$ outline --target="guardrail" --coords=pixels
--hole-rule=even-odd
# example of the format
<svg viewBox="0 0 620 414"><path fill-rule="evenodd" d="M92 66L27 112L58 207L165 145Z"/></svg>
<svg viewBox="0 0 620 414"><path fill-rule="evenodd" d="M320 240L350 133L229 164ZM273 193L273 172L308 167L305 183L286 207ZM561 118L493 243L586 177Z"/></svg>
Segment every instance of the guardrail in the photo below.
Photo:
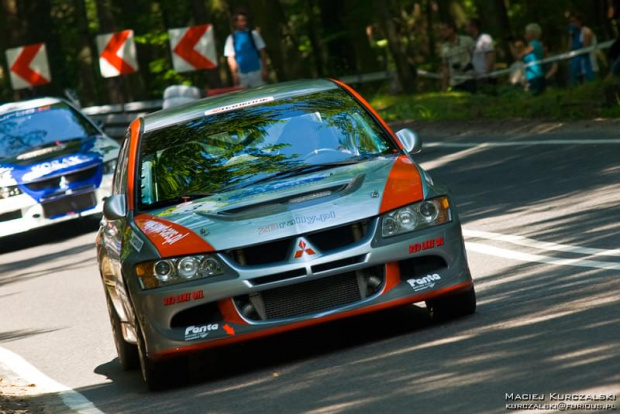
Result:
<svg viewBox="0 0 620 414"><path fill-rule="evenodd" d="M133 102L125 104L120 104L96 106L82 108L82 111L97 123L101 124L105 133L113 138L122 139L129 124L136 118L157 110L162 109L163 100L151 100L147 101Z"/></svg>

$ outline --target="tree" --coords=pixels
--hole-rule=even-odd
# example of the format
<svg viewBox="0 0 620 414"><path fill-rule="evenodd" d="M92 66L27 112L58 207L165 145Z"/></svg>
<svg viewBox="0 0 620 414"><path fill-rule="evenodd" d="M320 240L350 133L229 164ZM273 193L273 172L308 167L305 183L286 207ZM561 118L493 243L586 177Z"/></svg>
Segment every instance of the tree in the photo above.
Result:
<svg viewBox="0 0 620 414"><path fill-rule="evenodd" d="M384 0L373 0L373 2L381 27L387 38L389 51L393 58L396 66L397 75L404 93L413 93L415 90L415 72L411 70L401 38L398 33L391 14L387 4L393 4Z"/></svg>

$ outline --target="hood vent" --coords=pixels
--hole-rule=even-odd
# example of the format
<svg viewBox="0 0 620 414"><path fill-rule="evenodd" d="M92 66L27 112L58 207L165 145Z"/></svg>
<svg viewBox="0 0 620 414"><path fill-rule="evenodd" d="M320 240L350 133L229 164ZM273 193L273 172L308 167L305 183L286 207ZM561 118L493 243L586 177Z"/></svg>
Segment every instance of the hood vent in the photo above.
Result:
<svg viewBox="0 0 620 414"><path fill-rule="evenodd" d="M325 188L315 189L311 191L290 195L259 203L219 211L215 213L210 213L199 211L195 211L196 214L206 217L232 221L257 218L280 213L293 209L311 206L315 203L319 202L323 202L350 194L360 188L364 180L364 174L360 174L347 183Z"/></svg>

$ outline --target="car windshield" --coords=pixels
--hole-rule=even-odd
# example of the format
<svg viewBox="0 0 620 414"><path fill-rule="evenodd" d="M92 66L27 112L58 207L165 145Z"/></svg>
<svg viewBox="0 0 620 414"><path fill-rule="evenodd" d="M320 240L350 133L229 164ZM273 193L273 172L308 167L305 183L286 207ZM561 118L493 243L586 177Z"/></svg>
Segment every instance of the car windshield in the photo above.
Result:
<svg viewBox="0 0 620 414"><path fill-rule="evenodd" d="M59 142L73 140L77 138L82 138L98 134L96 128L84 117L64 102L52 104L29 109L20 110L0 115L0 158L13 158L34 149L56 144Z"/></svg>
<svg viewBox="0 0 620 414"><path fill-rule="evenodd" d="M210 109L204 117L146 133L143 137L140 152L141 174L137 174L139 182L141 208L148 208L213 194L250 185L257 182L358 162L375 157L395 154L399 150L372 118L347 94L339 89L312 94L276 100L266 98L261 105L240 103L245 108L232 110L228 107Z"/></svg>

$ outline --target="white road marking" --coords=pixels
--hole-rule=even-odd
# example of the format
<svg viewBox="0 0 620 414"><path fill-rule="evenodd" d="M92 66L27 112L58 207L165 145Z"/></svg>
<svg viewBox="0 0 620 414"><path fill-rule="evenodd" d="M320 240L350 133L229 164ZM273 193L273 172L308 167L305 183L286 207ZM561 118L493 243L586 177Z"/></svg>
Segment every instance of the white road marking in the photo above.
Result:
<svg viewBox="0 0 620 414"><path fill-rule="evenodd" d="M558 139L556 140L545 140L535 141L525 140L502 142L425 142L422 146L429 147L441 147L464 148L478 148L501 147L524 146L557 145L620 145L620 139L590 139L584 140Z"/></svg>
<svg viewBox="0 0 620 414"><path fill-rule="evenodd" d="M546 256L515 251L473 242L465 242L466 249L469 251L525 262L533 262L549 264L561 266L570 266L605 269L612 270L620 270L620 263L596 261L580 258L568 259L564 259Z"/></svg>
<svg viewBox="0 0 620 414"><path fill-rule="evenodd" d="M46 393L58 394L66 406L71 410L75 412L89 414L105 414L95 407L94 404L81 394L64 385L59 383L48 377L33 366L20 356L4 348L0 347L0 365L3 365L19 377L29 383L35 384L37 388Z"/></svg>
<svg viewBox="0 0 620 414"><path fill-rule="evenodd" d="M463 228L463 235L469 238L477 238L501 241L517 245L535 248L542 250L567 252L592 256L607 256L620 257L620 249L614 249L608 250L553 243L536 240L522 236L516 235L511 235L496 233L480 231Z"/></svg>

